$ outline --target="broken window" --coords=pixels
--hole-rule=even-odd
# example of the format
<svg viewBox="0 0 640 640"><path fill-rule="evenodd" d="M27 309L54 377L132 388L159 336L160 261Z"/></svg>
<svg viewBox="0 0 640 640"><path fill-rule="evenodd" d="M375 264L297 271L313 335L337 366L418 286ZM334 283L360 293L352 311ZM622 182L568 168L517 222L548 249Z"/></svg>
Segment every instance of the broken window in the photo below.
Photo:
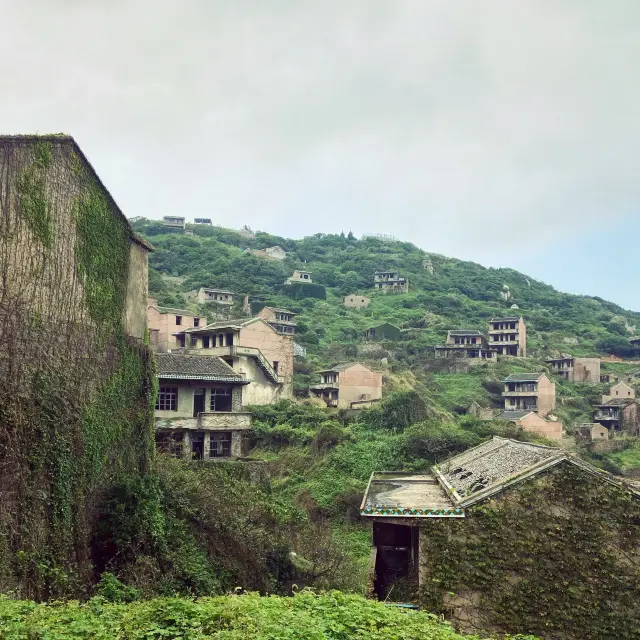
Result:
<svg viewBox="0 0 640 640"><path fill-rule="evenodd" d="M192 335L190 340L192 348L197 346L197 337L198 336Z"/></svg>
<svg viewBox="0 0 640 640"><path fill-rule="evenodd" d="M232 412L232 402L231 389L217 388L213 388L211 391L211 396L210 407L211 411L228 412Z"/></svg>
<svg viewBox="0 0 640 640"><path fill-rule="evenodd" d="M193 325L195 329L196 328L199 327L200 319L197 317L195 317L193 321Z"/></svg>
<svg viewBox="0 0 640 640"><path fill-rule="evenodd" d="M173 387L160 387L156 403L156 410L165 411L177 411L177 388Z"/></svg>
<svg viewBox="0 0 640 640"><path fill-rule="evenodd" d="M214 458L217 457L229 457L231 454L231 441L232 437L231 432L212 432L210 435L210 457Z"/></svg>
<svg viewBox="0 0 640 640"><path fill-rule="evenodd" d="M178 316L177 314L176 319L176 325L178 325L178 326L182 325L182 316Z"/></svg>
<svg viewBox="0 0 640 640"><path fill-rule="evenodd" d="M182 457L183 447L183 432L164 432L156 432L156 442L157 450L177 458Z"/></svg>

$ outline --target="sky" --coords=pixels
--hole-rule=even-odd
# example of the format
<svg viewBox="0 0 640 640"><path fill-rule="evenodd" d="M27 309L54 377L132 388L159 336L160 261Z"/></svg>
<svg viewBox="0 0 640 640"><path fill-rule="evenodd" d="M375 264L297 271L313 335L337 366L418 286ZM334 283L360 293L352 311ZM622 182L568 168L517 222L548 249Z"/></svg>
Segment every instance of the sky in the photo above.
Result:
<svg viewBox="0 0 640 640"><path fill-rule="evenodd" d="M341 232L391 234L429 251L493 266L515 268L567 292L596 295L640 311L640 290L633 280L638 270L640 190L635 153L640 149L640 2L633 0L215 0L0 0L0 127L3 133L69 133L76 139L127 216L206 216L222 226L249 227L288 237Z"/></svg>

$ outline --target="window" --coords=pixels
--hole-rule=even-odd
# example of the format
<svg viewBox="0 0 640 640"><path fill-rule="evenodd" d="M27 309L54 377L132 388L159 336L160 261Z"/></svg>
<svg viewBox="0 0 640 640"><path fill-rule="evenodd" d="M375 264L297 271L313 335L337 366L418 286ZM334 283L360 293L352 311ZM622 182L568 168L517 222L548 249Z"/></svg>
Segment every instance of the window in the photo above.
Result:
<svg viewBox="0 0 640 640"><path fill-rule="evenodd" d="M176 337L179 347L184 348L185 346L185 335L183 334L179 335Z"/></svg>
<svg viewBox="0 0 640 640"><path fill-rule="evenodd" d="M160 386L156 404L156 410L165 411L177 411L177 388L173 387L161 387Z"/></svg>
<svg viewBox="0 0 640 640"><path fill-rule="evenodd" d="M226 336L226 345L229 346L230 346L234 344L233 337L233 333L227 333Z"/></svg>
<svg viewBox="0 0 640 640"><path fill-rule="evenodd" d="M180 326L181 324L182 326L182 316L176 316L176 325Z"/></svg>
<svg viewBox="0 0 640 640"><path fill-rule="evenodd" d="M190 339L190 343L192 347L196 347L197 345L197 336L195 335L191 335Z"/></svg>
<svg viewBox="0 0 640 640"><path fill-rule="evenodd" d="M211 398L210 407L211 411L229 412L232 411L232 400L231 389L215 388L211 388Z"/></svg>
<svg viewBox="0 0 640 640"><path fill-rule="evenodd" d="M195 329L196 328L200 326L200 319L197 317L195 317L193 321L193 325Z"/></svg>
<svg viewBox="0 0 640 640"><path fill-rule="evenodd" d="M158 432L156 435L156 444L158 451L165 453L177 458L182 457L183 447L183 432Z"/></svg>
<svg viewBox="0 0 640 640"><path fill-rule="evenodd" d="M217 457L229 457L231 454L231 432L211 432L210 437L210 457L214 458Z"/></svg>
<svg viewBox="0 0 640 640"><path fill-rule="evenodd" d="M210 346L210 337L208 336L203 336L202 340L203 346L203 348L209 348Z"/></svg>

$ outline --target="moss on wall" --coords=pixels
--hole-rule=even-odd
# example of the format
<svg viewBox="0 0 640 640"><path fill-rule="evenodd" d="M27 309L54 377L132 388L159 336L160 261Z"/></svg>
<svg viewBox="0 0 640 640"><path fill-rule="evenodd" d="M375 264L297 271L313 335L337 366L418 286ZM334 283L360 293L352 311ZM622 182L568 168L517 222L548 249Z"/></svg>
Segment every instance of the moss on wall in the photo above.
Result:
<svg viewBox="0 0 640 640"><path fill-rule="evenodd" d="M637 589L640 579L640 501L616 487L604 483L566 463L542 477L511 490L501 497L469 509L465 519L457 521L435 520L426 523L421 542L424 583L421 596L424 604L430 611L446 613L465 629L479 628L540 635L546 638L580 640L636 639L640 621Z"/></svg>

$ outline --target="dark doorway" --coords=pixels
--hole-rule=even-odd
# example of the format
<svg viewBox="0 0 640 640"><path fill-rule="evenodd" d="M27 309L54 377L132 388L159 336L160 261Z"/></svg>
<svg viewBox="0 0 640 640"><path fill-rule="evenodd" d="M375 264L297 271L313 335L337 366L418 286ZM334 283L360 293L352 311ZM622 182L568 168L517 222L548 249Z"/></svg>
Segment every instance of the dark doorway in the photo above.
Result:
<svg viewBox="0 0 640 640"><path fill-rule="evenodd" d="M373 529L373 542L377 549L374 589L379 600L385 600L407 602L412 600L416 579L414 572L414 557L417 545L417 537L410 526L374 522Z"/></svg>
<svg viewBox="0 0 640 640"><path fill-rule="evenodd" d="M197 417L201 413L205 412L205 388L198 388L194 390L194 400L193 417Z"/></svg>
<svg viewBox="0 0 640 640"><path fill-rule="evenodd" d="M204 433L200 432L192 432L191 437L192 459L195 460L199 460L203 459L204 455Z"/></svg>

